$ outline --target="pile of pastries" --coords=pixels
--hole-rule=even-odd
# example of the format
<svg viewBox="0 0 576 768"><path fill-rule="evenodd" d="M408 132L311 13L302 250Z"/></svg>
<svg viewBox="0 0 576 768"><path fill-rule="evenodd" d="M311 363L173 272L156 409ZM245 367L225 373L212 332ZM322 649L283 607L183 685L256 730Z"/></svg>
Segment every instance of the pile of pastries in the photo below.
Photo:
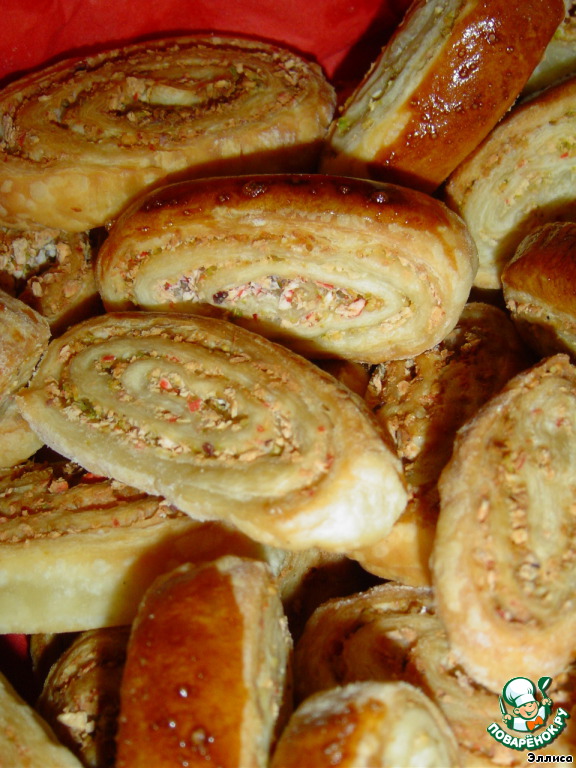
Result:
<svg viewBox="0 0 576 768"><path fill-rule="evenodd" d="M10 83L0 97L0 634L25 636L35 693L19 691L18 681L0 675L0 750L10 765L103 768L218 765L239 768L522 765L527 754L487 732L492 722L507 727L503 687L514 676L543 681L554 706L573 712L576 652L576 303L572 277L576 269L576 78L565 41L574 30L569 4L531 0L515 6L498 0L416 0L360 84L343 100L318 65L295 51L253 39L201 34L151 40L53 64ZM567 758L576 748L571 720L541 754Z"/></svg>

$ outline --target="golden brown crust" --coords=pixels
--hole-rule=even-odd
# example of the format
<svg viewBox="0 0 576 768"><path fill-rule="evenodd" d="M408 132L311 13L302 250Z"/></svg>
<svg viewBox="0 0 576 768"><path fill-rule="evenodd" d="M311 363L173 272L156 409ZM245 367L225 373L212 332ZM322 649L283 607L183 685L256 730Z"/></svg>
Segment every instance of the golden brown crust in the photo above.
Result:
<svg viewBox="0 0 576 768"><path fill-rule="evenodd" d="M479 147L463 161L448 180L445 198L450 206L464 218L478 249L479 266L474 285L483 289L500 289L502 271L523 239L538 227L550 221L574 220L576 213L573 191L573 180L576 167L576 146L573 139L576 128L576 114L573 107L576 94L576 78L574 76L514 107Z"/></svg>
<svg viewBox="0 0 576 768"><path fill-rule="evenodd" d="M104 304L110 312L135 308L220 315L311 357L336 357L371 363L417 354L439 342L454 326L469 295L476 268L476 251L462 222L441 202L414 190L362 180L318 175L274 175L195 180L171 185L140 199L115 223L97 258L97 279Z"/></svg>
<svg viewBox="0 0 576 768"><path fill-rule="evenodd" d="M480 142L513 104L564 16L564 4L559 1L544 4L537 0L516 4L501 0L449 0L430 3L422 1L412 5L398 28L363 81L349 99L339 120L334 120L328 139L329 146L322 167L325 171L365 177L382 178L430 191L436 188Z"/></svg>
<svg viewBox="0 0 576 768"><path fill-rule="evenodd" d="M185 314L135 312L109 314L78 325L52 343L30 387L20 393L17 400L24 415L51 447L95 472L160 496L197 519L225 520L258 541L288 549L320 548L335 551L377 538L388 531L407 503L400 466L362 400L313 364L259 336L227 322Z"/></svg>
<svg viewBox="0 0 576 768"><path fill-rule="evenodd" d="M327 766L386 768L403 765L415 765L431 768L441 765L446 768L460 766L458 748L452 732L436 705L417 688L403 682L389 683L366 681L351 684L313 695L295 711L282 735L271 762L271 768L300 768L304 765Z"/></svg>
<svg viewBox="0 0 576 768"><path fill-rule="evenodd" d="M266 558L268 551L231 527L217 522L199 523L170 507L159 497L149 496L133 488L105 478L92 477L75 465L62 464L27 464L0 474L0 577L4 586L0 593L0 633L67 632L130 622L145 591L157 575L183 562L204 560L230 553Z"/></svg>
<svg viewBox="0 0 576 768"><path fill-rule="evenodd" d="M530 678L561 673L574 658L573 632L576 620L572 601L575 581L574 552L576 529L574 522L574 436L576 428L576 370L566 356L559 355L547 359L513 379L501 394L492 399L459 434L451 460L440 478L441 508L433 557L433 571L438 611L445 625L454 655L471 677L494 691L501 692L510 669L517 669Z"/></svg>
<svg viewBox="0 0 576 768"><path fill-rule="evenodd" d="M573 289L576 278L576 222L551 222L536 229L521 242L514 256L502 272L502 284L506 305L524 338L543 356L561 352L576 356L576 295Z"/></svg>
<svg viewBox="0 0 576 768"><path fill-rule="evenodd" d="M54 663L47 677L35 707L51 726L58 737L82 762L88 768L113 768L115 760L115 737L120 706L120 685L124 667L130 627L117 627L87 631L79 635Z"/></svg>
<svg viewBox="0 0 576 768"><path fill-rule="evenodd" d="M441 472L450 457L457 430L469 420L487 400L501 390L513 375L528 366L529 356L507 314L497 307L478 302L466 304L455 329L433 349L407 361L394 361L378 366L373 370L366 396L367 402L390 436L402 461L411 496L406 509L387 536L372 546L357 550L353 554L366 569L379 576L418 586L431 584L430 558L434 541L439 502L436 485Z"/></svg>
<svg viewBox="0 0 576 768"><path fill-rule="evenodd" d="M334 93L318 66L279 46L223 36L195 35L145 41L79 59L66 60L16 81L0 93L0 113L3 129L0 141L1 224L23 228L32 224L80 232L108 223L138 192L184 171L189 175L206 176L247 171L311 170L334 109Z"/></svg>
<svg viewBox="0 0 576 768"><path fill-rule="evenodd" d="M255 561L237 558L223 558L199 567L183 566L159 578L146 595L132 629L121 690L121 709L117 742L117 768L149 766L150 749L162 765L186 761L191 767L212 764L225 767L266 766L286 691L290 646L290 640L274 581L266 566Z"/></svg>

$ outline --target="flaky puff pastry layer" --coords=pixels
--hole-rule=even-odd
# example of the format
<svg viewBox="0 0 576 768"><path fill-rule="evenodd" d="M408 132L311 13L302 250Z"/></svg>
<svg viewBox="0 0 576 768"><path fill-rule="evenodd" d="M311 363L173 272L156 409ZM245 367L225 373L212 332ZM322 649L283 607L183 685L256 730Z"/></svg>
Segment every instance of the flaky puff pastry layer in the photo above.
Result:
<svg viewBox="0 0 576 768"><path fill-rule="evenodd" d="M40 359L48 346L50 335L49 324L44 317L21 301L0 290L0 468L10 467L26 460L42 446L43 442L22 418L15 404L14 393L27 383Z"/></svg>
<svg viewBox="0 0 576 768"><path fill-rule="evenodd" d="M561 352L569 354L572 358L576 359L576 298L573 287L576 279L576 222L550 222L537 228L521 242L502 274L502 286L506 305L522 336L542 357Z"/></svg>
<svg viewBox="0 0 576 768"><path fill-rule="evenodd" d="M417 586L430 585L432 576L429 562L433 547L439 507L437 481L451 454L456 433L490 397L498 393L515 374L529 365L530 357L506 312L497 307L479 302L472 302L466 305L454 330L439 344L432 349L406 361L393 361L378 366L373 370L365 397L367 402L390 436L403 463L405 476L410 490L410 498L406 509L388 535L375 544L352 553L366 569L378 576Z"/></svg>
<svg viewBox="0 0 576 768"><path fill-rule="evenodd" d="M576 113L573 108L576 97L576 76L567 80L514 107L478 148L463 161L447 181L445 200L463 217L478 248L479 262L475 285L482 289L501 289L501 274L521 241L537 227L554 220L573 220L576 216L576 202L573 190L573 180L576 169Z"/></svg>
<svg viewBox="0 0 576 768"><path fill-rule="evenodd" d="M51 765L59 768L83 768L82 764L69 749L59 742L52 730L33 708L24 701L5 677L0 674L0 758L4 766L18 766L18 768L46 768Z"/></svg>
<svg viewBox="0 0 576 768"><path fill-rule="evenodd" d="M15 81L0 93L0 156L0 223L22 228L34 223L78 233L109 222L137 192L182 171L198 176L247 171L314 170L317 153L334 111L335 94L318 66L278 46L252 40L222 36L198 35L145 41L82 58L66 60Z"/></svg>
<svg viewBox="0 0 576 768"><path fill-rule="evenodd" d="M438 610L447 632L454 656L471 677L493 691L501 692L510 669L521 669L523 675L537 679L542 675L554 676L562 672L574 658L573 634L576 621L573 596L576 571L574 552L576 525L574 516L576 401L576 369L564 355L547 359L513 379L501 394L492 399L459 433L451 459L439 481L441 507L433 556L433 576Z"/></svg>
<svg viewBox="0 0 576 768"><path fill-rule="evenodd" d="M225 768L266 768L276 732L281 725L289 690L291 640L274 580L264 563L242 558L227 557L199 566L183 566L160 577L147 592L132 628L121 687L121 700L117 742L117 768L149 768L152 754L157 765L221 766Z"/></svg>
<svg viewBox="0 0 576 768"><path fill-rule="evenodd" d="M106 478L92 477L77 466L65 462L45 464L31 462L0 473L0 633L70 632L131 622L145 591L159 574L184 562L205 560L231 553L267 559L277 567L283 562L280 554L263 547L225 523L215 522L200 523L171 507L161 497L148 495L134 488Z"/></svg>
<svg viewBox="0 0 576 768"><path fill-rule="evenodd" d="M454 327L470 292L477 265L476 251L465 225L441 202L415 190L366 181L319 175L274 175L186 181L154 192L130 207L114 226L98 254L97 279L105 306L110 310L142 309L223 314L233 321L311 357L335 357L373 363L417 354L435 345Z"/></svg>
<svg viewBox="0 0 576 768"><path fill-rule="evenodd" d="M26 419L51 447L95 473L111 477L153 494L158 494L196 519L229 521L257 541L290 549L317 547L332 551L378 538L388 531L405 507L407 497L400 464L362 400L328 374L288 350L225 321L186 315L136 312L107 314L79 325L52 342L30 386L18 394L18 404Z"/></svg>
<svg viewBox="0 0 576 768"><path fill-rule="evenodd" d="M271 762L271 768L300 768L304 765L326 768L336 765L346 768L365 766L372 768L393 768L397 766L419 766L423 768L452 767L460 766L457 744L449 727L436 705L416 687L403 682L387 683L366 680L314 694L296 709L282 734Z"/></svg>
<svg viewBox="0 0 576 768"><path fill-rule="evenodd" d="M536 0L515 4L502 0L421 0L412 4L394 34L333 123L327 141L328 147L321 166L324 171L355 176L381 178L429 191L436 189L492 129L515 101L564 16L564 3L558 0L544 4Z"/></svg>

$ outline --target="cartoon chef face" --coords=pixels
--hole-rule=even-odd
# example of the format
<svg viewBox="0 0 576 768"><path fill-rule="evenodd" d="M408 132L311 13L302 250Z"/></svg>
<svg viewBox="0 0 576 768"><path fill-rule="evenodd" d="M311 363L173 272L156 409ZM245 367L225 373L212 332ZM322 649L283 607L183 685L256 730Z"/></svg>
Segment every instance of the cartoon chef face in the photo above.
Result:
<svg viewBox="0 0 576 768"><path fill-rule="evenodd" d="M540 706L536 700L532 700L525 703L520 706L514 707L513 711L514 715L519 716L525 719L532 719L536 715L538 711Z"/></svg>
<svg viewBox="0 0 576 768"><path fill-rule="evenodd" d="M509 681L506 685L503 691L503 697L513 708L514 715L527 719L533 718L539 710L540 705L535 696L535 687L531 680L522 677L518 677Z"/></svg>

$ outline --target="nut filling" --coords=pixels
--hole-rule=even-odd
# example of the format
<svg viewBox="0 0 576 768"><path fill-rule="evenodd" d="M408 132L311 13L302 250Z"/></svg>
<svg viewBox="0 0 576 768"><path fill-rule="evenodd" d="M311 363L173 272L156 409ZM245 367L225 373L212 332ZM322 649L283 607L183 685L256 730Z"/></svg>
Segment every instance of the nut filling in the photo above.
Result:
<svg viewBox="0 0 576 768"><path fill-rule="evenodd" d="M206 270L202 268L191 275L183 275L176 284L165 282L160 288L167 301L177 301L191 300L213 304L243 316L261 316L268 317L284 326L314 326L321 322L326 315L351 319L382 308L384 304L383 299L373 296L366 296L333 284L310 281L303 277L287 278L276 275L267 275L260 281L252 281L238 285L233 285L209 295L203 295L202 280Z"/></svg>

